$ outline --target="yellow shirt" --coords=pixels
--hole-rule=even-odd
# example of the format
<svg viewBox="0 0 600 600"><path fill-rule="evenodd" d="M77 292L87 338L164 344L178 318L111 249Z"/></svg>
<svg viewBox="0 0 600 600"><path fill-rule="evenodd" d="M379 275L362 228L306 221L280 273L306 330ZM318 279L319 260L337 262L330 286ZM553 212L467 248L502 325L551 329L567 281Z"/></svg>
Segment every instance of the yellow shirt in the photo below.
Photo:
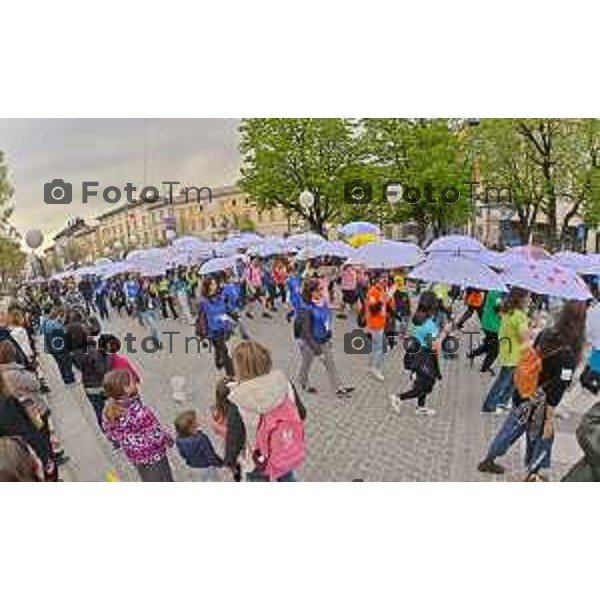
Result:
<svg viewBox="0 0 600 600"><path fill-rule="evenodd" d="M502 366L517 366L520 359L521 353L525 346L525 342L521 341L528 330L528 318L524 311L516 308L513 312L502 315L500 327L498 332L499 346L499 364Z"/></svg>

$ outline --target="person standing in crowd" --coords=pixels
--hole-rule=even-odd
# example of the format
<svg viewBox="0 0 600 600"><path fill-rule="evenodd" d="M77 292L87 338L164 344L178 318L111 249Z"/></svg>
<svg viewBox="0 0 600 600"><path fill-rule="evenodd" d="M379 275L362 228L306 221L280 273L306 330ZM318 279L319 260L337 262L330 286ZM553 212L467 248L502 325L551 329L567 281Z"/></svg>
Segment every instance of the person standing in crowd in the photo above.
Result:
<svg viewBox="0 0 600 600"><path fill-rule="evenodd" d="M7 339L0 343L0 374L4 378L5 388L10 395L15 397L21 404L25 410L31 422L41 431L43 435L47 435L51 443L55 461L60 466L68 460L61 443L54 431L50 418L50 410L45 400L40 383L35 374L16 362L16 356L15 347Z"/></svg>
<svg viewBox="0 0 600 600"><path fill-rule="evenodd" d="M43 467L41 462L35 453L23 439L19 437L0 437L0 482L44 482L44 474Z"/></svg>
<svg viewBox="0 0 600 600"><path fill-rule="evenodd" d="M99 279L95 287L95 303L100 319L108 320L109 318L108 305L107 307L108 288L107 283Z"/></svg>
<svg viewBox="0 0 600 600"><path fill-rule="evenodd" d="M291 383L283 372L272 369L272 360L270 352L258 342L242 341L234 348L233 355L236 382L230 385L229 406L227 413L225 456L224 462L231 470L234 476L239 472L248 481L273 481L288 482L297 481L297 471L303 464L306 453L304 426L306 411Z"/></svg>
<svg viewBox="0 0 600 600"><path fill-rule="evenodd" d="M173 438L161 425L153 410L143 404L139 396L138 388L127 370L112 370L104 376L104 390L108 399L105 406L103 417L103 429L109 440L122 450L128 460L134 467L143 482L169 482L174 480L166 451L175 444Z"/></svg>
<svg viewBox="0 0 600 600"><path fill-rule="evenodd" d="M71 339L73 364L81 373L81 381L87 398L94 411L98 425L102 430L102 418L106 397L104 393L103 382L104 377L111 369L111 355L96 346L95 340L89 336L85 327L80 323L75 323L72 328L70 334Z"/></svg>
<svg viewBox="0 0 600 600"><path fill-rule="evenodd" d="M467 288L465 302L467 308L456 324L456 329L461 330L466 322L476 313L481 321L485 293L484 292L475 288Z"/></svg>
<svg viewBox="0 0 600 600"><path fill-rule="evenodd" d="M57 365L64 384L69 385L75 383L75 377L73 371L72 358L66 346L64 320L65 322L65 313L63 309L53 308L44 323L42 332L44 336L44 342L46 351L52 355Z"/></svg>
<svg viewBox="0 0 600 600"><path fill-rule="evenodd" d="M340 282L340 286L342 294L342 303L337 318L346 320L347 316L344 312L347 310L353 311L358 299L357 289L358 283L356 268L353 265L347 264L342 267Z"/></svg>
<svg viewBox="0 0 600 600"><path fill-rule="evenodd" d="M263 301L264 292L263 285L263 274L259 258L253 258L249 265L247 267L245 273L245 281L247 305L260 306ZM263 318L272 318L272 316L267 312L266 307L263 307ZM253 314L249 307L246 313L247 318L252 319Z"/></svg>
<svg viewBox="0 0 600 600"><path fill-rule="evenodd" d="M436 320L436 315L438 311L439 300L432 291L426 291L421 294L417 308L411 322L410 331L411 340L405 354L404 362L405 368L413 374L415 378L412 388L400 394L391 394L390 399L395 412L401 412L402 402L411 399L417 399L417 414L428 416L435 416L435 410L425 406L427 396L432 392L436 382L441 376L438 358L438 354L441 347L441 339L445 332L441 330Z"/></svg>
<svg viewBox="0 0 600 600"><path fill-rule="evenodd" d="M205 277L202 286L202 298L200 302L196 325L196 334L202 339L208 339L214 348L215 364L217 370L224 369L227 376L233 376L233 365L227 343L233 328L233 319L228 315L223 293L218 287L217 280L212 277Z"/></svg>
<svg viewBox="0 0 600 600"><path fill-rule="evenodd" d="M162 347L161 339L158 326L160 299L157 292L153 289L149 281L146 278L139 289L136 300L136 306L137 314L143 326L148 328L151 337L155 339L158 344L159 348Z"/></svg>
<svg viewBox="0 0 600 600"><path fill-rule="evenodd" d="M596 303L588 309L586 321L586 342L591 346L591 350L586 367L582 373L580 379L581 385L596 396L600 390L600 304Z"/></svg>
<svg viewBox="0 0 600 600"><path fill-rule="evenodd" d="M55 460L51 442L47 431L39 428L34 424L20 401L12 395L11 390L5 379L4 374L0 371L0 438L21 438L29 445L40 461L43 467L45 481L56 481L58 477L58 468Z"/></svg>
<svg viewBox="0 0 600 600"><path fill-rule="evenodd" d="M219 470L224 466L223 461L216 453L209 437L201 430L196 412L191 409L178 415L174 423L175 429L177 433L176 446L180 455L188 466L198 470L200 481L211 482L218 481Z"/></svg>
<svg viewBox="0 0 600 600"><path fill-rule="evenodd" d="M283 260L277 257L273 262L272 277L275 287L275 300L279 297L282 307L284 307L286 303L286 284L288 275L286 266Z"/></svg>
<svg viewBox="0 0 600 600"><path fill-rule="evenodd" d="M540 470L550 468L555 425L554 420L555 411L569 386L582 355L585 339L586 303L577 301L567 301L564 306L554 326L543 330L531 346L525 350L515 373L515 390L513 394L513 407L491 444L485 457L477 467L480 472L502 475L506 470L494 461L507 453L509 449L522 435L526 433L526 444L525 463L528 480L541 480Z"/></svg>
<svg viewBox="0 0 600 600"><path fill-rule="evenodd" d="M126 303L125 304L126 311L129 317L137 310L137 304L140 293L140 285L136 277L130 275L126 280L124 284L124 290ZM140 326L144 326L138 311L137 315Z"/></svg>
<svg viewBox="0 0 600 600"><path fill-rule="evenodd" d="M106 355L109 360L111 370L120 369L128 371L134 382L138 385L142 382L140 373L128 356L120 352L120 342L116 336L109 334L103 334L99 336L97 344L98 350Z"/></svg>
<svg viewBox="0 0 600 600"><path fill-rule="evenodd" d="M185 321L189 324L193 324L193 319L191 313L189 301L189 288L188 283L182 273L175 275L172 288L178 302Z"/></svg>
<svg viewBox="0 0 600 600"><path fill-rule="evenodd" d="M295 265L287 281L287 287L290 306L290 310L286 316L287 321L291 322L292 318L298 313L302 306L302 277L300 271L299 265Z"/></svg>
<svg viewBox="0 0 600 600"><path fill-rule="evenodd" d="M173 298L172 282L169 276L165 275L160 278L157 283L157 290L160 301L163 319L168 319L170 310L172 318L176 320L178 319L178 315L175 309Z"/></svg>
<svg viewBox="0 0 600 600"><path fill-rule="evenodd" d="M498 333L501 322L501 316L500 312L502 303L502 293L495 290L489 290L486 295L481 322L484 338L482 342L478 347L467 352L467 358L471 360L483 354L484 358L481 365L480 372L495 375L492 366L498 356L499 348Z"/></svg>
<svg viewBox="0 0 600 600"><path fill-rule="evenodd" d="M305 282L303 293L303 307L295 318L301 322L295 326L299 331L299 346L302 359L298 380L302 389L310 393L317 393L316 389L308 384L309 372L315 357L321 357L327 373L333 393L340 397L347 397L354 388L343 386L335 365L331 340L332 334L332 318L331 309L322 300L322 290L318 281L313 279Z"/></svg>
<svg viewBox="0 0 600 600"><path fill-rule="evenodd" d="M372 344L372 351L369 358L369 366L368 371L377 381L384 381L385 377L382 371L385 355L387 348L385 333L385 327L389 311L391 310L391 299L395 291L395 286L388 287L388 276L384 271L375 275L374 282L369 289L366 296L364 304L364 314L366 327L368 332L371 336Z"/></svg>
<svg viewBox="0 0 600 600"><path fill-rule="evenodd" d="M526 313L529 296L527 291L516 287L511 289L500 310L501 320L498 332L498 347L499 351L498 360L500 367L499 372L483 403L482 412L501 412L506 411L514 389L513 378L514 371L520 359L522 351L530 337L527 313Z"/></svg>

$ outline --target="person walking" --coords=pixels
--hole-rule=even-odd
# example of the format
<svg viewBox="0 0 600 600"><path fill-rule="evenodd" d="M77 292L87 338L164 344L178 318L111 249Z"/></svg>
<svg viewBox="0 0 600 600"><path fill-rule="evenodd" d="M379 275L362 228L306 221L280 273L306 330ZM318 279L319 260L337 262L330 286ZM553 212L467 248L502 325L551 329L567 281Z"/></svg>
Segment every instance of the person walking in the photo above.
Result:
<svg viewBox="0 0 600 600"><path fill-rule="evenodd" d="M502 412L506 410L514 389L513 380L514 371L519 362L522 352L529 338L529 331L528 320L526 312L529 296L527 291L516 287L511 289L505 301L500 310L501 314L501 320L498 332L498 362L500 366L499 372L483 403L482 412Z"/></svg>
<svg viewBox="0 0 600 600"><path fill-rule="evenodd" d="M388 275L384 272L379 272L374 278L374 282L368 290L364 303L364 315L367 332L371 335L372 351L370 355L368 373L382 383L385 379L382 369L387 348L385 332L385 328L388 316L388 312L392 310L390 303L395 290L395 286L388 286Z"/></svg>
<svg viewBox="0 0 600 600"><path fill-rule="evenodd" d="M499 350L498 333L501 322L501 316L500 312L503 293L495 290L491 290L487 292L482 315L481 324L484 335L483 341L478 347L467 352L467 358L471 360L481 355L485 355L479 371L482 373L488 373L495 375L492 366L498 355Z"/></svg>
<svg viewBox="0 0 600 600"><path fill-rule="evenodd" d="M431 291L426 291L421 294L417 308L411 322L410 331L409 346L406 350L404 361L404 367L414 375L414 383L410 389L399 394L391 394L390 398L393 410L400 413L402 409L402 402L411 399L417 399L417 415L432 416L436 414L435 410L425 406L427 396L432 392L436 382L441 378L438 357L441 346L441 340L444 330L440 328L436 320L439 304L437 296Z"/></svg>
<svg viewBox="0 0 600 600"><path fill-rule="evenodd" d="M330 307L322 302L322 289L319 281L313 279L305 282L303 293L303 307L296 317L301 323L295 326L300 330L299 345L302 360L298 380L302 389L310 393L317 393L316 389L308 384L309 373L315 357L320 357L325 367L333 393L339 397L347 397L354 388L343 386L335 365L331 340L332 334L332 316Z"/></svg>
<svg viewBox="0 0 600 600"><path fill-rule="evenodd" d="M512 409L490 445L485 458L477 465L480 472L502 475L506 470L494 461L506 453L522 436L526 434L526 450L524 459L528 480L542 480L541 470L550 468L555 426L555 411L572 381L575 370L581 359L585 338L586 303L578 301L567 301L564 306L554 326L543 330L538 336L532 346L523 351L521 360L514 375L515 383Z"/></svg>
<svg viewBox="0 0 600 600"><path fill-rule="evenodd" d="M149 281L146 278L139 289L136 299L136 308L138 317L143 326L148 328L151 336L157 343L159 348L162 347L160 334L158 329L158 325L160 301L158 294L152 287Z"/></svg>
<svg viewBox="0 0 600 600"><path fill-rule="evenodd" d="M233 376L233 365L227 343L233 328L233 320L227 313L227 308L222 290L220 290L216 279L212 277L206 277L202 285L202 298L199 304L199 309L196 324L196 333L202 339L208 339L214 349L215 363L217 370L224 369L227 376Z"/></svg>

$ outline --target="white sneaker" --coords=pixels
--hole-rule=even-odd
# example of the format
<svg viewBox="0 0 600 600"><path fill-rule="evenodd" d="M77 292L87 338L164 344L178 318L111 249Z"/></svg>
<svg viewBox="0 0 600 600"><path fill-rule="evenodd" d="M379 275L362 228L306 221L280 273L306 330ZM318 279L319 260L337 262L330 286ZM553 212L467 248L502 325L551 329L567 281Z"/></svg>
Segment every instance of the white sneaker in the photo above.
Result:
<svg viewBox="0 0 600 600"><path fill-rule="evenodd" d="M385 377L381 371L375 368L369 368L369 373L377 380L381 382L385 381Z"/></svg>
<svg viewBox="0 0 600 600"><path fill-rule="evenodd" d="M416 412L418 414L425 416L434 416L437 412L433 409L432 409L425 407L417 407Z"/></svg>
<svg viewBox="0 0 600 600"><path fill-rule="evenodd" d="M400 413L401 412L402 402L399 395L397 394L390 394L389 397L391 404L392 408L396 413Z"/></svg>

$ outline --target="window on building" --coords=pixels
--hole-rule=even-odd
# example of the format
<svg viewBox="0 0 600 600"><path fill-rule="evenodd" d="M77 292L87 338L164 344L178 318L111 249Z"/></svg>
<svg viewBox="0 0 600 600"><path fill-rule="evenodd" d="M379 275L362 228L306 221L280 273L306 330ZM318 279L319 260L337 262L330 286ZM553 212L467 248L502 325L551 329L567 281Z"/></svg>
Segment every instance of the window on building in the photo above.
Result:
<svg viewBox="0 0 600 600"><path fill-rule="evenodd" d="M233 207L237 206L236 205L236 201L237 202L235 198L233 200L232 198L231 205Z"/></svg>

